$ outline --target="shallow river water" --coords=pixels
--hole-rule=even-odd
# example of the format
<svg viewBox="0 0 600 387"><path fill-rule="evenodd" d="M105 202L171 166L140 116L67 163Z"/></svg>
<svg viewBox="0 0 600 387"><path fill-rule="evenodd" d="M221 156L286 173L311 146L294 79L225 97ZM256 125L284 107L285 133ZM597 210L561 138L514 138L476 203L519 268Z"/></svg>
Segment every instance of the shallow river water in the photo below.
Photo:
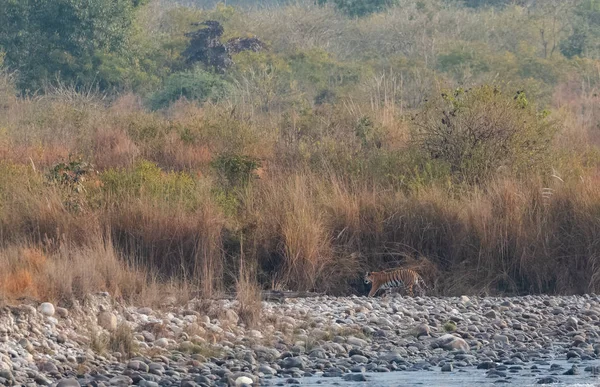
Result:
<svg viewBox="0 0 600 387"><path fill-rule="evenodd" d="M348 387L352 386L387 387L424 386L431 387L492 386L538 386L542 385L555 386L588 387L600 387L600 377L594 376L589 372L583 370L589 366L600 366L600 360L578 362L579 375L563 375L563 373L571 368L572 364L564 360L557 360L550 363L562 365L563 369L556 371L551 371L549 366L538 365L539 373L533 373L528 367L517 373L508 373L507 378L488 378L486 370L470 367L449 372L441 372L437 366L430 371L404 371L384 373L365 373L368 381L360 382L344 381L341 377L329 378L315 376L298 379L302 386L344 386ZM551 376L557 379L552 384L538 384L538 380Z"/></svg>

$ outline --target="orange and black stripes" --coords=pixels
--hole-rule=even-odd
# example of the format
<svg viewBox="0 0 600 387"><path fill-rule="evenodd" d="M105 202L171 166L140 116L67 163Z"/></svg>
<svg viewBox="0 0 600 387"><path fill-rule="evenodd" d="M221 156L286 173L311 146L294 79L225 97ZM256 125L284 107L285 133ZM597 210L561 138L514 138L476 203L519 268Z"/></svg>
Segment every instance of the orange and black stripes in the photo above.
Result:
<svg viewBox="0 0 600 387"><path fill-rule="evenodd" d="M400 268L389 271L375 272L368 272L365 276L365 283L371 283L372 286L368 296L371 297L375 295L379 290L388 290L394 288L404 288L410 296L414 296L414 287L417 286L421 291L427 288L426 284L420 275L412 269L405 269Z"/></svg>

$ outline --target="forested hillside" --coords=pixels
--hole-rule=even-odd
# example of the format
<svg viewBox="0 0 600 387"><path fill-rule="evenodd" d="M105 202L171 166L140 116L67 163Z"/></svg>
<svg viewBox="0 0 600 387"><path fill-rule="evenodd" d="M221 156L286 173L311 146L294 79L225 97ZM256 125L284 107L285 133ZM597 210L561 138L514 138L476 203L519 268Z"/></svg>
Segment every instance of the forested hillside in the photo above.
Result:
<svg viewBox="0 0 600 387"><path fill-rule="evenodd" d="M405 265L418 268L436 293L576 293L600 291L600 0L352 0L211 2L152 0L0 0L0 266L0 296L66 299L102 289L126 298L150 299L169 290L184 295L199 290L203 295L248 286L361 294L364 271Z"/></svg>

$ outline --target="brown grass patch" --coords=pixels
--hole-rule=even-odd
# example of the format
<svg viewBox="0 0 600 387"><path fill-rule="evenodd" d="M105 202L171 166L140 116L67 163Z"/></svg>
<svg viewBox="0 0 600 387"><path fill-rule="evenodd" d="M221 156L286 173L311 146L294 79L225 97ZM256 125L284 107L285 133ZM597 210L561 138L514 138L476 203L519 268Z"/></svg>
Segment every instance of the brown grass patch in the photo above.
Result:
<svg viewBox="0 0 600 387"><path fill-rule="evenodd" d="M262 310L261 289L256 279L255 271L245 267L243 264L240 268L240 273L236 285L236 290L238 305L237 313L240 319L240 321L244 323L246 327L251 328L255 327L261 320Z"/></svg>

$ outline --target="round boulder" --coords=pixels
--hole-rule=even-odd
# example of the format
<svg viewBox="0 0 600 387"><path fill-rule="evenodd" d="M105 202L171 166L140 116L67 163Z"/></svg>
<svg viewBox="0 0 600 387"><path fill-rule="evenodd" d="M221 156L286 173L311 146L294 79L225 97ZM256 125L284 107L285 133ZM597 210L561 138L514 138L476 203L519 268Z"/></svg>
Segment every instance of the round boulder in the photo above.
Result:
<svg viewBox="0 0 600 387"><path fill-rule="evenodd" d="M117 328L117 324L118 324L116 315L108 311L103 311L99 313L97 317L98 325L105 329L109 331L115 331Z"/></svg>
<svg viewBox="0 0 600 387"><path fill-rule="evenodd" d="M55 314L55 308L53 304L48 302L45 302L40 305L39 310L43 315L51 317L52 316Z"/></svg>

